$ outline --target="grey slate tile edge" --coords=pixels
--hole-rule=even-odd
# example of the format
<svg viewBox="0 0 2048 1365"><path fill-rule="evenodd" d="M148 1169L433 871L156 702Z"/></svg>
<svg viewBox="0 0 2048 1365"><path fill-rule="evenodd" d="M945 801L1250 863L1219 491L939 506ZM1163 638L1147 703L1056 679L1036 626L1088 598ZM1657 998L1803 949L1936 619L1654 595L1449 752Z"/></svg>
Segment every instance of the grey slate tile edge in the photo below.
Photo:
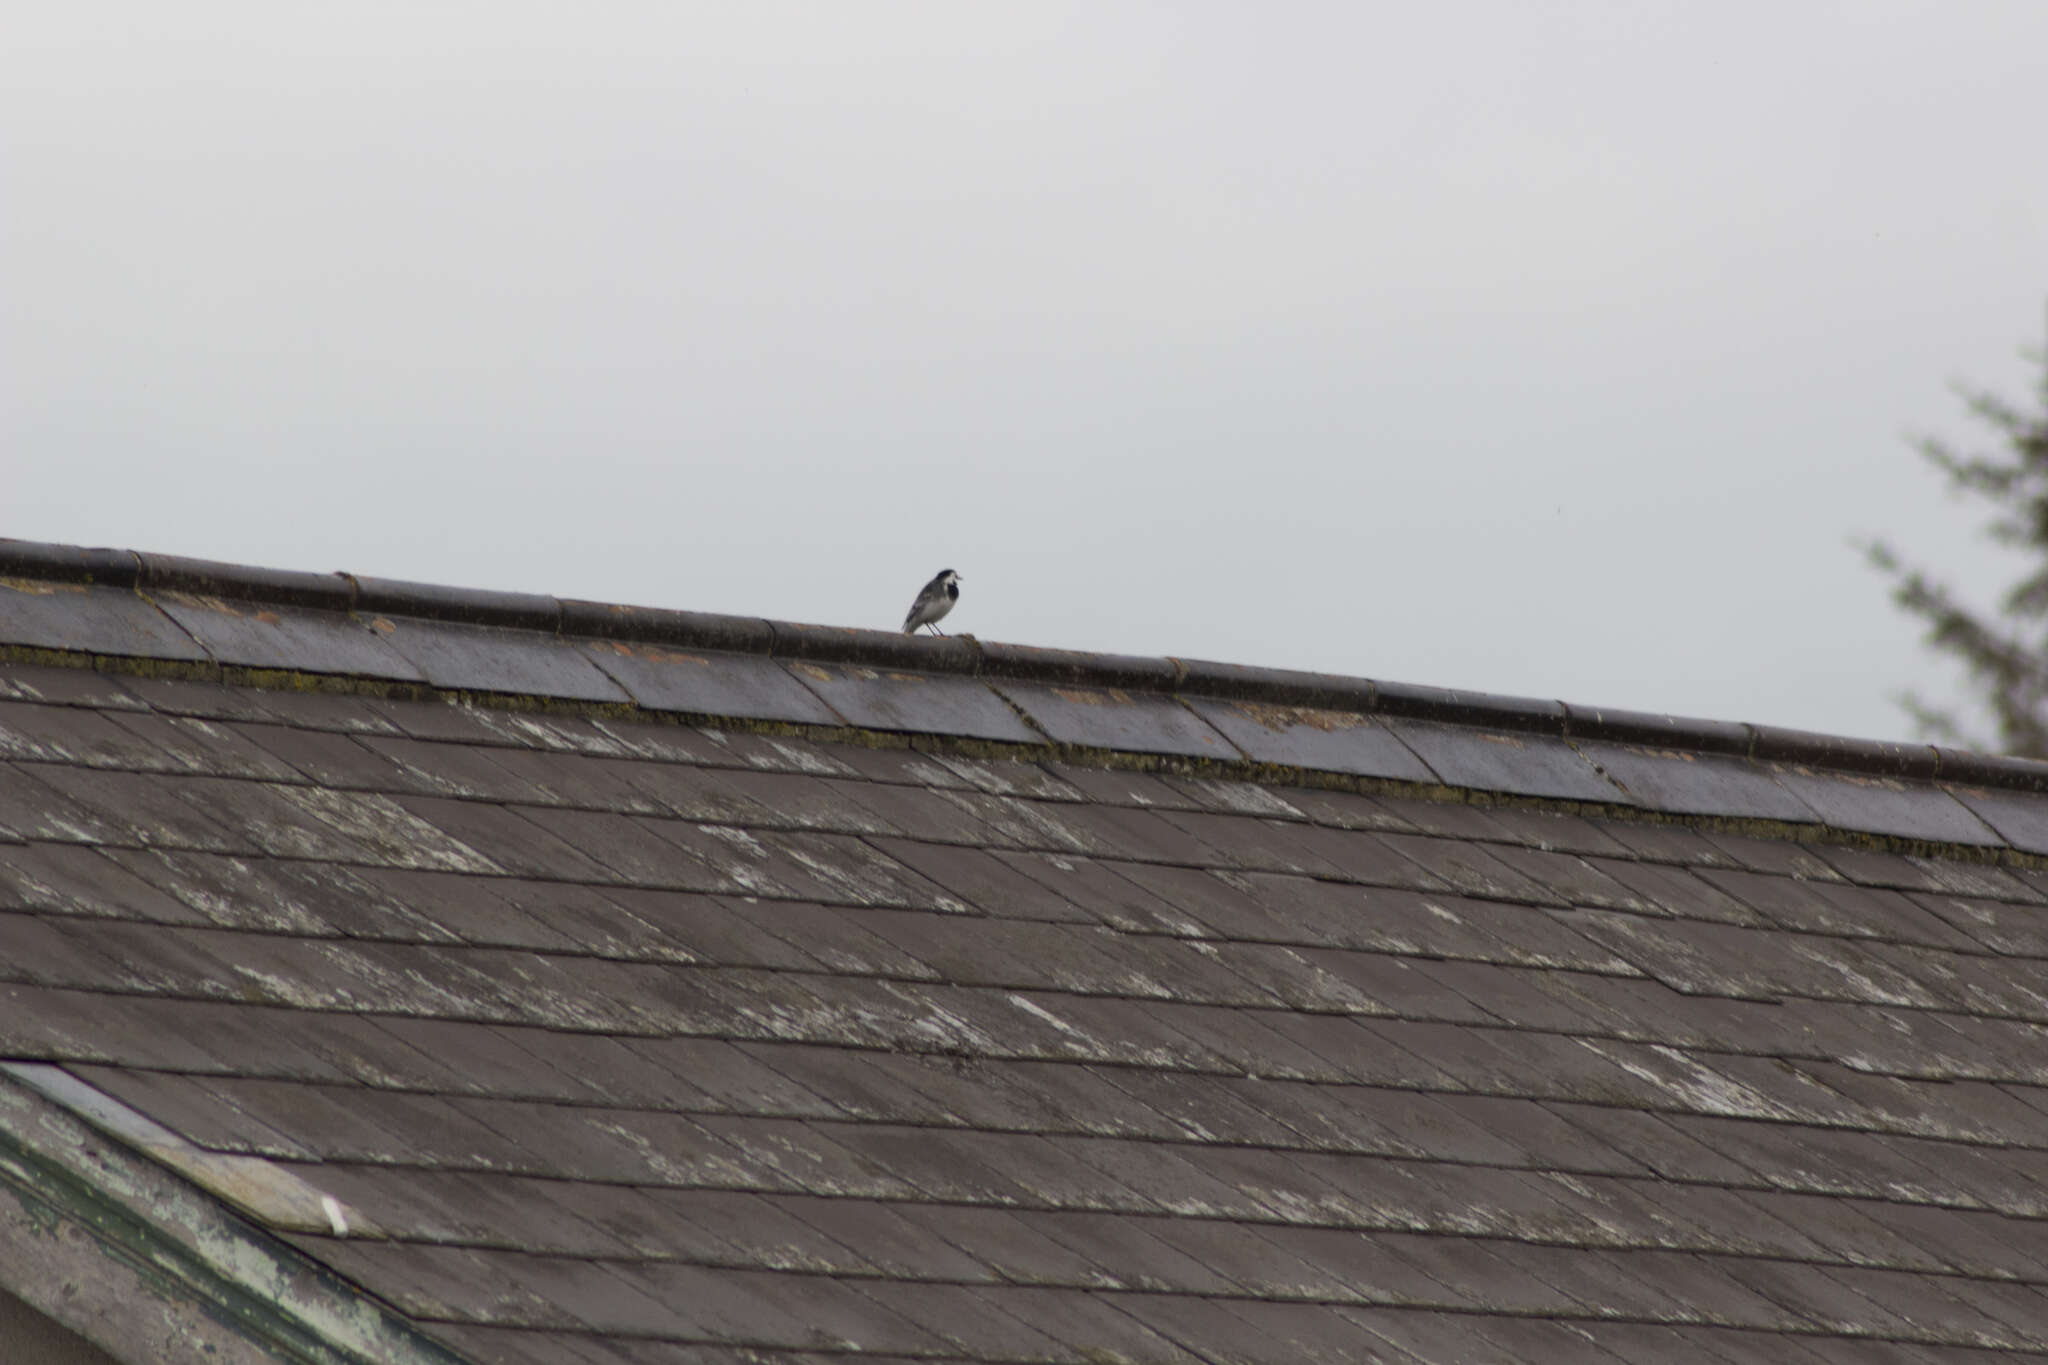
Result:
<svg viewBox="0 0 2048 1365"><path fill-rule="evenodd" d="M980 677L965 677L962 682L981 687L1003 708L1016 717L1024 728L1037 736L1037 741L1053 747L1055 743L1037 721L998 688ZM788 658L778 658L774 661L800 685L830 711L848 725L853 724L828 698L796 669L790 668ZM771 623L778 632L787 628L786 623ZM877 667L875 662L862 659L861 666ZM845 659L834 656L829 662L844 663ZM795 658L820 657L821 662L827 661L821 656L800 655ZM803 627L808 630L827 630L832 628Z"/></svg>
<svg viewBox="0 0 2048 1365"><path fill-rule="evenodd" d="M1224 746L1227 762L1255 762L1247 752L1211 723L1177 694L1169 693L1165 699L1201 731L1212 736ZM1027 705L999 686L991 683L986 685L1033 730L1050 736L1046 726L1032 713ZM1091 685L1117 688L1116 684L1101 684L1090 681ZM1047 743L1058 745L1058 741L1048 738ZM1123 690L1145 691L1150 689L1136 688ZM1054 683L1041 683L1038 685L1052 687ZM1143 752L1171 752L1165 750Z"/></svg>
<svg viewBox="0 0 2048 1365"><path fill-rule="evenodd" d="M981 641L972 636L908 637L895 633L403 582L341 573L311 574L128 551L0 539L0 575L164 589L353 612L401 612L416 619L517 626L562 634L901 668L982 678L1086 685L1323 708L1698 751L1893 777L1957 780L1995 789L2048 792L2048 763L1754 725L1569 705L1558 701L1206 661L1097 654Z"/></svg>

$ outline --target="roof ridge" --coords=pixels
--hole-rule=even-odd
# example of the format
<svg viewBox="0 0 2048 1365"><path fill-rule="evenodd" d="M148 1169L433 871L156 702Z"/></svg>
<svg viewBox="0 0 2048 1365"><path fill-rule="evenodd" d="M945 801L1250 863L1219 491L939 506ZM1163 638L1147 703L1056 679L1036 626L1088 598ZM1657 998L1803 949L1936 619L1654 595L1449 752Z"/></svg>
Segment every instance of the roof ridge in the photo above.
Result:
<svg viewBox="0 0 2048 1365"><path fill-rule="evenodd" d="M413 582L337 571L329 574L274 569L171 555L0 538L0 577L87 584L472 626L493 626L625 644L710 649L778 660L892 669L1057 687L1082 687L1283 707L1300 707L1765 761L1881 777L1952 781L2011 790L2048 791L2048 763L1916 743L1866 739L1742 722L1729 722L1314 672L1185 658L1115 655L981 640L972 635L916 638L895 632Z"/></svg>

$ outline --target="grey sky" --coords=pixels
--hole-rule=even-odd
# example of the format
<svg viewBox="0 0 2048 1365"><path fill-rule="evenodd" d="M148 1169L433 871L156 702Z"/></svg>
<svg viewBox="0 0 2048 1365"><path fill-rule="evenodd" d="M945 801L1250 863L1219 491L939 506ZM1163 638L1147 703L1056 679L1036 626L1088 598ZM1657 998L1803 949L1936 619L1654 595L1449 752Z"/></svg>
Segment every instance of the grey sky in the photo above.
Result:
<svg viewBox="0 0 2048 1365"><path fill-rule="evenodd" d="M965 577L952 629L1034 644L1219 658L1885 736L1905 732L1888 692L1951 686L1845 541L1876 530L1994 590L2003 570L1901 440L1912 429L1976 438L1946 383L1959 377L2022 396L2048 304L2048 5L2039 0L1381 5L539 5L41 5L13 18L0 69L7 353L0 397L0 534L887 628L940 566Z"/></svg>

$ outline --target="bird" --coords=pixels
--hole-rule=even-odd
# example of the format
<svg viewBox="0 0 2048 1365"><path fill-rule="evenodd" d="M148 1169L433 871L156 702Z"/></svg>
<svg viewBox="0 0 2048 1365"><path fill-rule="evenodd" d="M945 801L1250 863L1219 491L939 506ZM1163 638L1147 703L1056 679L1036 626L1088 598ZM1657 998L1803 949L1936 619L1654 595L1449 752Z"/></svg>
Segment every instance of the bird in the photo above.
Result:
<svg viewBox="0 0 2048 1365"><path fill-rule="evenodd" d="M922 627L929 627L934 634L943 634L935 624L952 610L960 594L960 577L953 569L943 569L918 594L905 618L903 629L904 634L914 634Z"/></svg>

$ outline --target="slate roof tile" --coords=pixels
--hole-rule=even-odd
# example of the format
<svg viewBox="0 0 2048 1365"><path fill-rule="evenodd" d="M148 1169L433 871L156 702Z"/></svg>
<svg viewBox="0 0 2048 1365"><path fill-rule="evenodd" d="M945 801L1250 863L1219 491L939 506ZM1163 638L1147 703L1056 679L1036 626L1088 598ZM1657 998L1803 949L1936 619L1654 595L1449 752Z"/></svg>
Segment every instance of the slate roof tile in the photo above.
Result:
<svg viewBox="0 0 2048 1365"><path fill-rule="evenodd" d="M1106 861L1096 864L1136 887L1151 903L1163 906L1156 923L1166 933L1182 932L1191 937L1280 941L1305 937L1286 917L1272 912L1237 884L1200 869L1125 862ZM1109 921L1117 927L1142 931L1147 927L1141 903L1140 915L1125 921Z"/></svg>
<svg viewBox="0 0 2048 1365"><path fill-rule="evenodd" d="M1657 906L1646 897L1607 872L1594 860L1565 853L1497 845L1486 850L1492 858L1525 875L1548 893L1547 902L1655 913Z"/></svg>
<svg viewBox="0 0 2048 1365"><path fill-rule="evenodd" d="M1419 825L1393 811L1394 801L1339 789L1323 789L1295 786L1275 786L1270 790L1314 824L1333 828L1372 831L1416 832ZM1487 828L1505 833L1505 827L1487 821ZM1416 803L1425 807L1434 803Z"/></svg>
<svg viewBox="0 0 2048 1365"><path fill-rule="evenodd" d="M0 578L0 632L10 643L51 650L197 661L205 659L207 654L180 626L139 593L124 588L73 583L38 583L24 579Z"/></svg>
<svg viewBox="0 0 2048 1365"><path fill-rule="evenodd" d="M475 850L435 829L432 824L404 808L400 803L379 794L348 792L330 788L278 787L274 793L279 799L301 808L316 826L323 824L359 841L381 865L499 875L505 871Z"/></svg>
<svg viewBox="0 0 2048 1365"><path fill-rule="evenodd" d="M1101 923L1129 934L1166 934L1184 937L1205 936L1206 926L1163 896L1141 886L1135 876L1126 875L1118 864L1057 853L1032 854L990 850L991 855L1000 863L1044 887ZM1026 896L1024 904L1040 903L1036 896Z"/></svg>
<svg viewBox="0 0 2048 1365"><path fill-rule="evenodd" d="M770 660L756 656L710 651L687 651L615 641L583 642L580 646L593 663L647 710L834 725L841 717L784 669Z"/></svg>
<svg viewBox="0 0 2048 1365"><path fill-rule="evenodd" d="M1290 1052L1272 1055L1266 1076L1326 1083L1343 1082L1411 1089L1457 1089L1456 1083L1444 1072L1353 1017L1290 1014L1274 1011L1261 1018L1261 1025L1293 1046Z"/></svg>
<svg viewBox="0 0 2048 1365"><path fill-rule="evenodd" d="M474 945L540 949L572 948L576 939L521 907L521 900L543 913L553 898L543 894L548 884L526 884L510 878L480 878L447 872L381 868L331 869L323 870L358 907L374 905L378 911L426 925L432 933Z"/></svg>
<svg viewBox="0 0 2048 1365"><path fill-rule="evenodd" d="M621 1039L621 1045L655 1065L658 1076L673 1076L678 1082L709 1097L717 1107L735 1112L793 1116L835 1116L844 1111L827 1097L822 1097L776 1066L767 1065L746 1050L719 1039L661 1037Z"/></svg>
<svg viewBox="0 0 2048 1365"><path fill-rule="evenodd" d="M1291 826L1285 831L1289 844L1306 851L1307 857L1298 856L1250 869L1270 873L1288 873L1379 886L1417 890L1446 890L1453 883L1418 865L1416 859L1402 854L1412 851L1393 847L1370 831L1312 826Z"/></svg>
<svg viewBox="0 0 2048 1365"><path fill-rule="evenodd" d="M1579 916L1535 906L1495 903L1452 897L1429 897L1423 907L1439 917L1453 917L1469 931L1482 934L1502 947L1497 951L1478 955L1484 959L1525 967L1628 977L1648 974L1640 966L1581 931Z"/></svg>
<svg viewBox="0 0 2048 1365"><path fill-rule="evenodd" d="M1596 826L1630 850L1631 854L1647 863L1694 867L1701 866L1736 867L1742 863L1705 832L1678 825L1632 823L1609 819L1594 819Z"/></svg>
<svg viewBox="0 0 2048 1365"><path fill-rule="evenodd" d="M1950 895L1907 894L1909 902L1935 915L1960 932L1976 950L2027 957L2048 957L2048 915L2038 906L2009 904L2002 901Z"/></svg>
<svg viewBox="0 0 2048 1365"><path fill-rule="evenodd" d="M889 938L875 931L875 921L906 914L921 924L934 918L933 912L858 911L842 906L825 906L796 901L725 898L678 898L665 893L617 892L628 904L649 900L673 901L676 908L687 912L685 922L674 925L669 932L694 945L705 960L724 963L938 980L937 971L896 946Z"/></svg>
<svg viewBox="0 0 2048 1365"><path fill-rule="evenodd" d="M1181 1343L1197 1345L1207 1359L1234 1365L1255 1365L1278 1347L1283 1347L1288 1358L1327 1364L1347 1357L1327 1354L1328 1342L1305 1343L1300 1332L1300 1311L1282 1323L1267 1315L1253 1320L1242 1309L1255 1306L1240 1300L1170 1299L1156 1302L1144 1296L1109 1296L1107 1300L1154 1332ZM1349 1331L1338 1345L1357 1359L1358 1334Z"/></svg>
<svg viewBox="0 0 2048 1365"><path fill-rule="evenodd" d="M126 851L111 852L72 843L0 844L0 901L6 908L171 923L211 923L209 917L123 865Z"/></svg>
<svg viewBox="0 0 2048 1365"><path fill-rule="evenodd" d="M1308 816L1279 792L1265 786L1222 779L1187 775L1162 775L1159 780L1168 787L1189 797L1195 808L1215 814L1247 816L1282 820L1298 824L1308 822Z"/></svg>
<svg viewBox="0 0 2048 1365"><path fill-rule="evenodd" d="M139 697L138 689L154 680L134 677L116 677L109 673L78 667L57 667L11 661L0 675L0 697L6 700L113 710L148 710L150 705ZM201 689L210 693L218 690L210 685Z"/></svg>
<svg viewBox="0 0 2048 1365"><path fill-rule="evenodd" d="M352 733L293 727L275 724L245 724L237 727L237 733L254 747L273 757L303 781L344 789L435 794L445 790L442 783L361 741Z"/></svg>
<svg viewBox="0 0 2048 1365"><path fill-rule="evenodd" d="M1431 880L1422 886L1447 886L1470 896L1529 904L1564 905L1570 902L1495 857L1489 849L1455 840L1388 834L1375 836L1424 870Z"/></svg>
<svg viewBox="0 0 2048 1365"><path fill-rule="evenodd" d="M1711 831L1702 835L1715 854L1715 864L1739 867L1754 871L1806 880L1841 881L1846 880L1820 853L1818 844L1795 843L1721 831Z"/></svg>
<svg viewBox="0 0 2048 1365"><path fill-rule="evenodd" d="M504 917L520 927L498 938L497 946L531 946L588 953L614 959L692 963L710 960L670 930L671 925L688 916L688 912L660 914L653 907L668 897L694 909L705 899L665 893L589 887L572 883L507 880L492 888ZM537 942L523 926L544 923L554 931L553 942Z"/></svg>
<svg viewBox="0 0 2048 1365"><path fill-rule="evenodd" d="M1950 1207L1983 1208L2014 1217L2039 1219L2048 1208L2048 1199L2038 1181L2042 1155L2005 1148L1977 1148L1911 1137L1878 1136L1871 1140L1888 1158L1887 1167L1904 1172L1892 1182L1902 1197Z"/></svg>
<svg viewBox="0 0 2048 1365"><path fill-rule="evenodd" d="M1040 741L1042 736L987 686L976 681L954 676L802 661L786 665L792 676L851 724L886 732L927 732L939 718L948 732L994 741L1030 743Z"/></svg>
<svg viewBox="0 0 2048 1365"><path fill-rule="evenodd" d="M1035 1229L1034 1222L1064 1222L1091 1215L1052 1215L959 1205L907 1204L887 1209L915 1241L917 1254L926 1259L956 1254L968 1257L994 1279L1005 1283L1096 1286L1114 1282L1110 1273L1075 1250ZM948 1276L979 1283L984 1274ZM893 1222L884 1235L894 1234Z"/></svg>
<svg viewBox="0 0 2048 1365"><path fill-rule="evenodd" d="M1951 949L1972 950L1979 945L1929 914L1901 893L1868 886L1850 888L1828 883L1804 883L1743 872L1706 870L1697 875L1748 905L1772 924L1801 932L1875 938Z"/></svg>
<svg viewBox="0 0 2048 1365"><path fill-rule="evenodd" d="M1560 737L1488 731L1424 721L1389 719L1386 726L1447 785L1481 790L1566 799L1634 804L1626 791L1603 778L1598 770Z"/></svg>
<svg viewBox="0 0 2048 1365"><path fill-rule="evenodd" d="M847 835L761 832L751 835L751 846L766 850L768 875L815 899L855 905L903 907L952 912L962 909L961 901L942 886L880 850L873 842Z"/></svg>
<svg viewBox="0 0 2048 1365"><path fill-rule="evenodd" d="M1218 960L1229 970L1264 988L1272 997L1292 1007L1320 1012L1476 1020L1488 1017L1486 1012L1452 989L1422 961L1376 953L1252 944L1233 944L1217 949Z"/></svg>
<svg viewBox="0 0 2048 1365"><path fill-rule="evenodd" d="M1054 1214L1019 1212L1014 1221L1027 1232L1069 1252L1075 1262L1057 1262L1060 1281L1069 1284L1097 1283L1103 1287L1163 1292L1224 1293L1242 1292L1243 1286L1179 1249L1171 1233L1185 1220L1070 1211Z"/></svg>
<svg viewBox="0 0 2048 1365"><path fill-rule="evenodd" d="M369 628L415 667L427 681L440 688L543 695L603 702L625 701L627 694L569 642L543 632L379 615L368 622Z"/></svg>
<svg viewBox="0 0 2048 1365"><path fill-rule="evenodd" d="M1580 740L1573 746L1603 773L1649 809L1705 815L1745 816L1799 823L1815 823L1817 815L1766 768L1731 756Z"/></svg>
<svg viewBox="0 0 2048 1365"><path fill-rule="evenodd" d="M922 975L964 984L1099 993L1129 991L1134 985L1130 968L1090 946L1085 931L1076 932L1066 926L914 912L874 911L862 916L863 926L899 949L902 955L925 966Z"/></svg>
<svg viewBox="0 0 2048 1365"><path fill-rule="evenodd" d="M1573 931L1611 949L1616 956L1668 986L1683 993L1771 1000L1788 993L1830 998L1833 978L1809 966L1795 971L1792 964L1772 960L1760 951L1772 937L1747 930L1675 921L1655 921L1608 911L1563 911L1558 917Z"/></svg>
<svg viewBox="0 0 2048 1365"><path fill-rule="evenodd" d="M128 876L168 893L177 903L169 913L153 904L150 921L251 929L325 937L339 936L339 929L295 891L289 872L273 860L251 860L212 854L115 849L104 855Z"/></svg>
<svg viewBox="0 0 2048 1365"><path fill-rule="evenodd" d="M1608 984L1603 977L1599 985L1587 985L1576 994L1567 988L1571 975L1548 969L1533 969L1480 962L1451 961L1436 963L1402 961L1392 964L1409 974L1434 983L1459 1003L1432 999L1428 1006L1397 1008L1393 1013L1430 1020L1503 1024L1523 1029L1578 1033L1608 1033L1628 1027L1624 1021L1587 1006L1586 997L1604 997Z"/></svg>
<svg viewBox="0 0 2048 1365"><path fill-rule="evenodd" d="M1000 1305L1008 1291L988 1293L960 1286L884 1281L862 1282L860 1292L944 1340L953 1348L970 1355L1022 1353L1026 1358L1055 1359L1069 1355L1052 1337L1031 1327L1024 1319L1003 1311Z"/></svg>
<svg viewBox="0 0 2048 1365"><path fill-rule="evenodd" d="M1451 917L1431 914L1423 897L1400 891L1378 891L1278 874L1204 875L1188 870L1118 866L1117 872L1201 919L1194 937L1229 941L1234 947L1256 941L1421 954L1442 941L1464 945L1476 956L1484 940L1458 931Z"/></svg>
<svg viewBox="0 0 2048 1365"><path fill-rule="evenodd" d="M589 882L618 882L651 868L650 876L674 875L675 853L639 833L625 817L578 812L551 812L543 824L523 819L515 809L482 802L407 796L394 802L409 815L490 860L492 866L523 877L560 877ZM613 864L626 863L623 872L613 872ZM648 854L650 843L661 852Z"/></svg>
<svg viewBox="0 0 2048 1365"><path fill-rule="evenodd" d="M137 760L137 766L206 774L218 777L249 778L267 781L298 782L305 780L293 769L248 740L239 727L196 717L113 711L103 713L108 722L131 735L148 757ZM108 766L129 766L114 756L118 760Z"/></svg>
<svg viewBox="0 0 2048 1365"><path fill-rule="evenodd" d="M1179 866L1232 866L1227 855L1211 852L1205 840L1157 812L1132 808L1084 805L1058 811L1053 817L1063 828L1085 842L1085 850L1093 855L1133 862ZM1032 842L1027 847L1047 847L1043 842Z"/></svg>
<svg viewBox="0 0 2048 1365"><path fill-rule="evenodd" d="M639 1193L608 1186L589 1187L568 1198L570 1188L560 1182L488 1173L394 1167L372 1167L332 1162L300 1168L305 1177L369 1218L377 1227L403 1239L507 1250L533 1250L548 1254L616 1258L635 1253L639 1249L600 1225L613 1200L623 1195L642 1205L659 1197L658 1192Z"/></svg>
<svg viewBox="0 0 2048 1365"><path fill-rule="evenodd" d="M1067 1343L1073 1356L1086 1361L1089 1353L1110 1352L1109 1359L1121 1358L1170 1365L1192 1365L1198 1358L1138 1321L1121 1303L1108 1295L1056 1289L1020 1287L1003 1289L1000 1301L1013 1315L1052 1325L1056 1335Z"/></svg>
<svg viewBox="0 0 2048 1365"><path fill-rule="evenodd" d="M1637 912L1752 926L1766 922L1760 914L1720 888L1710 875L1715 869L1666 867L1651 863L1606 860L1595 862L1598 869L1635 893L1632 903L1619 907Z"/></svg>
<svg viewBox="0 0 2048 1365"><path fill-rule="evenodd" d="M252 1154L290 1159L312 1155L303 1143L225 1102L202 1080L177 1074L74 1063L69 1069L83 1081L143 1112L197 1145L216 1151Z"/></svg>
<svg viewBox="0 0 2048 1365"><path fill-rule="evenodd" d="M152 934L138 940L124 923L100 925L89 937L71 932L69 919L14 914L0 917L0 968L14 978L38 984L121 992L176 991L196 995L210 990L224 994L226 988L214 985L229 974L227 966L185 942L164 942Z"/></svg>
<svg viewBox="0 0 2048 1365"><path fill-rule="evenodd" d="M2048 854L2048 815L2037 802L2010 793L1950 785L1946 789L1950 795L2013 847L2039 854Z"/></svg>
<svg viewBox="0 0 2048 1365"><path fill-rule="evenodd" d="M978 842L991 849L1030 849L1062 853L1100 853L1106 845L1088 831L1066 823L1067 807L1054 802L1033 800L978 791L942 789L937 792L941 799L961 810L978 823L981 831Z"/></svg>
<svg viewBox="0 0 2048 1365"><path fill-rule="evenodd" d="M148 741L116 723L117 712L107 714L77 706L8 701L0 704L0 758L43 763L71 763L99 766L175 770L181 766L172 755L159 754Z"/></svg>
<svg viewBox="0 0 2048 1365"><path fill-rule="evenodd" d="M1297 837L1298 827L1290 822L1237 815L1182 811L1158 813L1157 819L1194 837L1206 851L1198 859L1212 865L1243 871L1274 872L1318 877L1344 877L1345 869L1322 855L1311 844Z"/></svg>
<svg viewBox="0 0 2048 1365"><path fill-rule="evenodd" d="M1364 776L1427 782L1435 778L1430 769L1385 726L1354 713L1196 698L1188 701L1193 710L1256 762L1309 765Z"/></svg>
<svg viewBox="0 0 2048 1365"><path fill-rule="evenodd" d="M1795 766L1774 765L1776 779L1831 826L1968 845L1998 845L2001 841L1995 832L1962 804L1933 790L1916 789L1897 779L1845 773L1831 773Z"/></svg>
<svg viewBox="0 0 2048 1365"><path fill-rule="evenodd" d="M15 764L5 785L13 789L11 798L0 798L0 823L23 838L72 839L112 846L186 848L250 854L262 851L251 839L189 808L183 797L184 784L161 775L46 764ZM18 807L27 818L16 821L11 812Z"/></svg>
<svg viewBox="0 0 2048 1365"><path fill-rule="evenodd" d="M1056 742L1090 748L1226 759L1241 757L1240 751L1192 710L1168 698L1116 688L1043 686L1002 680L996 687L1035 727Z"/></svg>
<svg viewBox="0 0 2048 1365"><path fill-rule="evenodd" d="M397 734L400 728L368 697L329 691L288 691L255 687L232 687L158 679L134 679L130 685L159 709L215 716L217 707L229 711L221 719L242 720L300 731L358 734Z"/></svg>
<svg viewBox="0 0 2048 1365"><path fill-rule="evenodd" d="M1089 922L1092 916L1009 861L987 851L893 838L874 838L867 841L872 847L933 883L950 889L954 907L974 910L984 915L1003 915L1050 921Z"/></svg>
<svg viewBox="0 0 2048 1365"><path fill-rule="evenodd" d="M1434 1236L1394 1232L1376 1236L1375 1244L1399 1258L1407 1266L1443 1284L1458 1303L1495 1311L1541 1312L1580 1311L1579 1301L1517 1264L1515 1249L1491 1240L1464 1236Z"/></svg>
<svg viewBox="0 0 2048 1365"><path fill-rule="evenodd" d="M309 817L301 793L293 787L212 778L192 778L178 782L176 797L196 816L235 833L216 847L195 835L186 846L230 853L260 852L276 858L371 864L383 858L379 844L331 821Z"/></svg>

